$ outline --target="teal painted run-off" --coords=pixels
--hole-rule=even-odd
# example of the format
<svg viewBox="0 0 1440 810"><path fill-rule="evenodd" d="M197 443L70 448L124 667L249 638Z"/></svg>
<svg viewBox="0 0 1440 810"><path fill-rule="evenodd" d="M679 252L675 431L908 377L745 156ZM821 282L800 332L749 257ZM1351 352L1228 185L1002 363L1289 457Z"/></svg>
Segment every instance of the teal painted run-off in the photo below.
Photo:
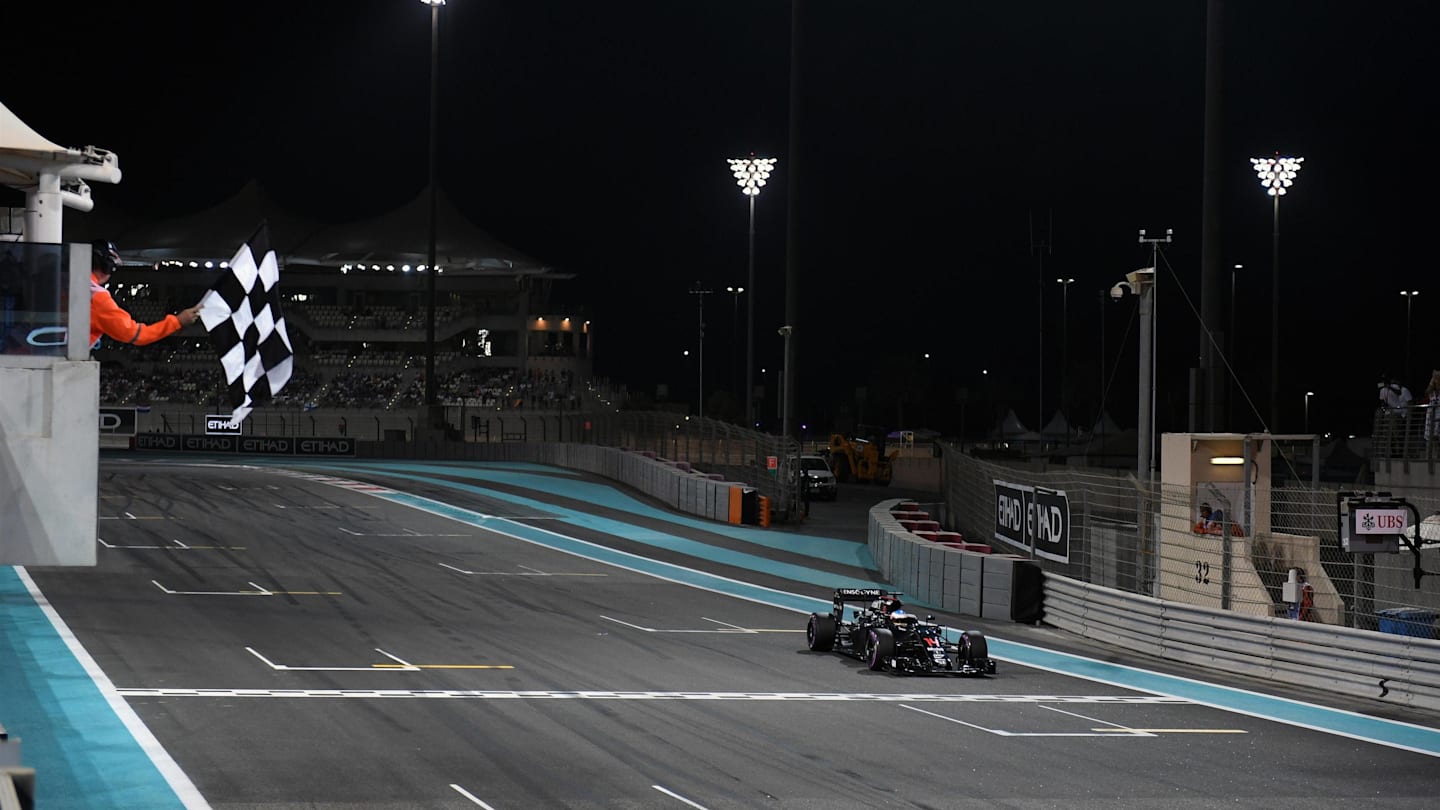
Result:
<svg viewBox="0 0 1440 810"><path fill-rule="evenodd" d="M20 738L21 764L36 769L35 807L50 810L86 810L99 807L183 810L184 805L109 704L105 696L64 642L11 565L0 568L0 721L12 739Z"/></svg>

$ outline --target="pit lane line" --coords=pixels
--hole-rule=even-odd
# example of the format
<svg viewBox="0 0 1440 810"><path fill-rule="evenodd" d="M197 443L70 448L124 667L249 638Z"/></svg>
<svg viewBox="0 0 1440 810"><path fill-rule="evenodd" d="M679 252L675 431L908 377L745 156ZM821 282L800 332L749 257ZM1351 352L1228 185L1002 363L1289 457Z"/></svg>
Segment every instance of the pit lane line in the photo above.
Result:
<svg viewBox="0 0 1440 810"><path fill-rule="evenodd" d="M1330 734L1428 755L1440 758L1440 729L1413 724L1143 669L988 636L992 658L1121 688L1183 698L1209 707ZM651 559L568 536L558 532L476 512L407 493L367 484L363 490L351 487L360 483L326 475L288 472L293 475L345 488L488 530L498 534L656 578L801 613L827 612L830 602L746 583L671 563ZM889 585L838 577L829 573L726 551L723 558L744 557L759 564L757 570L800 581L837 587L885 587ZM550 510L573 515L600 530L673 549L676 542L697 546L705 545L663 534L657 539L629 537L627 524L548 505ZM428 476L404 474L376 466L372 472L525 504L532 500ZM321 465L325 469L346 469Z"/></svg>

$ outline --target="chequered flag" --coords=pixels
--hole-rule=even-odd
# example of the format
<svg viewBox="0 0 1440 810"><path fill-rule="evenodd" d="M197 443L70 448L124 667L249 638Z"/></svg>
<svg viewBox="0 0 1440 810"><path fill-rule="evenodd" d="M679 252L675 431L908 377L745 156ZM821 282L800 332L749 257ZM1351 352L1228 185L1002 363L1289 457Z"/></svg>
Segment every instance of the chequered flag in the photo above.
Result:
<svg viewBox="0 0 1440 810"><path fill-rule="evenodd" d="M201 300L200 318L220 356L228 387L228 401L233 410L231 419L241 422L254 407L269 401L289 380L293 367L293 351L286 329L281 308L278 259L268 245L268 228L264 224L246 244L242 245L225 272Z"/></svg>

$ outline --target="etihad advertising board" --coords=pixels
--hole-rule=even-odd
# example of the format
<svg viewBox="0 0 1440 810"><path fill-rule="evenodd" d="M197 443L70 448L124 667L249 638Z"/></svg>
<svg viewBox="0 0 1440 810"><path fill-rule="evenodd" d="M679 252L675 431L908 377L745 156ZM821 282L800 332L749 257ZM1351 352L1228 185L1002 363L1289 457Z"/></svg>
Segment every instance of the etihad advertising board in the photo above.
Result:
<svg viewBox="0 0 1440 810"><path fill-rule="evenodd" d="M244 435L157 434L143 433L134 437L133 448L139 450L178 451L267 455L325 456L353 457L356 453L356 439L348 437L271 437Z"/></svg>
<svg viewBox="0 0 1440 810"><path fill-rule="evenodd" d="M1032 551L1036 556L1063 563L1069 563L1070 509L1065 491L1034 487L993 479L996 508L995 515L994 538L1003 543Z"/></svg>

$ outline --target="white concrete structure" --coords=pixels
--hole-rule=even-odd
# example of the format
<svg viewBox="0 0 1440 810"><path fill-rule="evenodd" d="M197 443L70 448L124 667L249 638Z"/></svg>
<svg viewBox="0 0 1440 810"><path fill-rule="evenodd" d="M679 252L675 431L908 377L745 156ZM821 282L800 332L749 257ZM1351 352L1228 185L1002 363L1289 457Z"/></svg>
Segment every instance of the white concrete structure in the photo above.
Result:
<svg viewBox="0 0 1440 810"><path fill-rule="evenodd" d="M0 342L0 564L39 565L95 565L98 476L98 364L89 359L90 246L81 244L62 251L62 210L66 207L88 212L93 206L86 181L120 182L117 156L93 147L73 149L58 146L41 136L0 104L0 182L27 194L23 233L6 235L6 241L32 244L10 246L0 263L0 272L19 276L8 288L25 333ZM34 292L64 276L67 287L52 296Z"/></svg>

